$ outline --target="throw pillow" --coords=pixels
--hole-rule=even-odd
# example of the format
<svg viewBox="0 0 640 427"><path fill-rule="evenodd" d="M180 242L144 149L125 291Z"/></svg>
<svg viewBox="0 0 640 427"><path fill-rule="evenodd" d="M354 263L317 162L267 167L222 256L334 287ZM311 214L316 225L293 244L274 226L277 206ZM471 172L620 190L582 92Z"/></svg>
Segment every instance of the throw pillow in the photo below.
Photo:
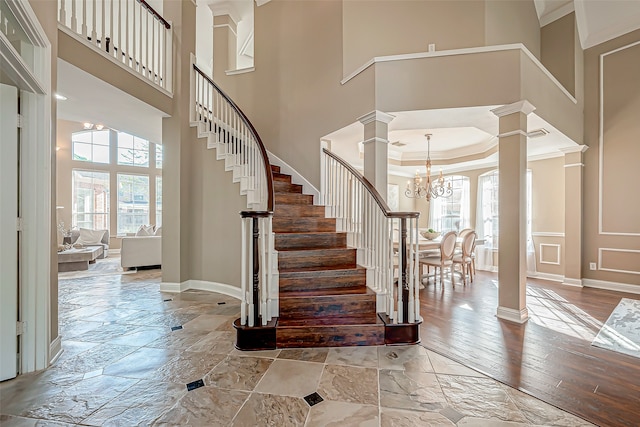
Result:
<svg viewBox="0 0 640 427"><path fill-rule="evenodd" d="M153 235L154 231L153 229L153 225L141 225L136 233L136 236L149 236Z"/></svg>
<svg viewBox="0 0 640 427"><path fill-rule="evenodd" d="M157 229L155 231L154 235L157 236L161 236L162 234L162 227L160 226L161 227L157 227Z"/></svg>
<svg viewBox="0 0 640 427"><path fill-rule="evenodd" d="M79 236L75 244L85 245L84 246L88 245L92 245L101 244L101 241L106 231L107 230L94 230L90 229L80 228L79 232Z"/></svg>

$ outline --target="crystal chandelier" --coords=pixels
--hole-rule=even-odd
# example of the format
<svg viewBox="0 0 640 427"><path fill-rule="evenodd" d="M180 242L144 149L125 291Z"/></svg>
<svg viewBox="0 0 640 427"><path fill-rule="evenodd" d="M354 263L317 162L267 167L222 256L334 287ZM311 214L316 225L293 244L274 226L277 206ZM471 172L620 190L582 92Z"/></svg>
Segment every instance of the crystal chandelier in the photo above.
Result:
<svg viewBox="0 0 640 427"><path fill-rule="evenodd" d="M427 202L433 198L444 197L449 197L453 194L451 182L450 182L445 186L444 178L441 170L439 177L435 180L432 181L431 174L430 143L431 134L426 134L427 142L426 178L424 187L422 184L422 178L417 171L412 183L408 180L405 192L405 196L409 198L426 198Z"/></svg>

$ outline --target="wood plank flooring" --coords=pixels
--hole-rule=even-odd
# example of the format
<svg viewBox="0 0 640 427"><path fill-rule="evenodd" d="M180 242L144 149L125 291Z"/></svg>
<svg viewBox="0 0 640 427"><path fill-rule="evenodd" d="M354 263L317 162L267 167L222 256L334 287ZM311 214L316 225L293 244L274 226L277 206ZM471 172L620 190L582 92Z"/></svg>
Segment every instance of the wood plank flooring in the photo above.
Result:
<svg viewBox="0 0 640 427"><path fill-rule="evenodd" d="M527 299L530 319L524 326L500 320L495 316L498 295L497 274L478 271L475 282L464 286L457 276L455 287L447 280L443 288L432 280L421 292L421 314L424 319L420 331L423 346L480 371L504 383L528 393L548 403L575 414L600 426L640 426L640 359L592 346L591 343L606 320L622 298L640 299L638 295L588 288L575 288L548 281L528 279Z"/></svg>

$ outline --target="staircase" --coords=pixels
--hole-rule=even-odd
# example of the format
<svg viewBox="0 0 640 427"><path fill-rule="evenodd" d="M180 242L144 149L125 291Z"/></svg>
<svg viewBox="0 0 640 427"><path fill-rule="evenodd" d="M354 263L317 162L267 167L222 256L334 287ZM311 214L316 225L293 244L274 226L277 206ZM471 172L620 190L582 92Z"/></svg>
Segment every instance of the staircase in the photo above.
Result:
<svg viewBox="0 0 640 427"><path fill-rule="evenodd" d="M274 180L275 206L273 221L273 231L275 235L275 248L278 254L280 312L276 327L276 346L280 348L301 347L379 345L385 343L385 325L376 313L376 294L366 286L366 269L356 264L356 249L346 247L346 233L336 233L336 218L325 218L325 207L313 205L313 196L302 194L302 185L291 184L291 176L280 173L280 167L271 166Z"/></svg>

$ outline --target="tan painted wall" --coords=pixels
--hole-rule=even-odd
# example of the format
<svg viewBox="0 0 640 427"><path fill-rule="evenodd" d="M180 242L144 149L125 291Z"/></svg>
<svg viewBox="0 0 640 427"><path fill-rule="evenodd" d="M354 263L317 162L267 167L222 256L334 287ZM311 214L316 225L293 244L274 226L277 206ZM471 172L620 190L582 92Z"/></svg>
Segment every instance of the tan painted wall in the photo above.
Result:
<svg viewBox="0 0 640 427"><path fill-rule="evenodd" d="M529 162L527 168L531 170L532 184L532 229L534 245L536 253L536 268L538 272L560 275L564 275L564 235L554 235L564 233L565 197L564 156L550 159Z"/></svg>
<svg viewBox="0 0 640 427"><path fill-rule="evenodd" d="M118 173L145 175L149 177L150 192L149 196L150 204L149 223L155 225L156 212L155 199L155 184L157 176L162 176L162 169L155 169L155 144L150 144L150 168L120 165L116 163L117 149L114 143L111 148L111 164L103 164L72 160L72 133L84 130L82 123L63 120L58 120L57 145L60 149L57 153L57 177L56 184L57 192L56 205L65 207L57 212L58 219L64 221L65 225L72 225L72 169L92 170L110 173L110 249L119 249L121 245L121 236L117 237L117 177ZM58 232L58 243L62 237Z"/></svg>
<svg viewBox="0 0 640 427"><path fill-rule="evenodd" d="M637 164L640 157L640 121L640 89L637 78L640 73L640 45L624 48L631 44L640 42L640 31L635 31L585 51L585 143L591 148L584 153L584 181L583 278L640 285L640 265L637 254L640 249L640 201L635 190L640 174ZM602 205L603 231L617 234L600 234L599 229L599 213L601 204L598 195L600 186L599 173L600 141L598 137L603 130L603 160L602 179L603 201ZM600 123L600 55L606 53L603 70L604 90L603 123ZM599 249L614 249L618 251L604 251L602 261L598 266L598 271L589 270L589 262L598 262ZM605 268L613 270L626 270L630 273L601 270Z"/></svg>
<svg viewBox="0 0 640 427"><path fill-rule="evenodd" d="M346 76L376 56L426 52L429 44L435 44L436 50L443 50L484 46L484 2L478 1L402 1L342 1L343 15L343 72Z"/></svg>
<svg viewBox="0 0 640 427"><path fill-rule="evenodd" d="M576 69L575 52L576 50L575 13L571 13L541 28L540 32L541 40L541 53L540 57L541 61L545 66L560 82L571 94L575 95L576 84L575 67Z"/></svg>
<svg viewBox="0 0 640 427"><path fill-rule="evenodd" d="M489 0L485 2L485 43L487 46L517 43L523 43L536 57L540 58L540 29L536 11L533 1L528 0L524 1L500 0Z"/></svg>

